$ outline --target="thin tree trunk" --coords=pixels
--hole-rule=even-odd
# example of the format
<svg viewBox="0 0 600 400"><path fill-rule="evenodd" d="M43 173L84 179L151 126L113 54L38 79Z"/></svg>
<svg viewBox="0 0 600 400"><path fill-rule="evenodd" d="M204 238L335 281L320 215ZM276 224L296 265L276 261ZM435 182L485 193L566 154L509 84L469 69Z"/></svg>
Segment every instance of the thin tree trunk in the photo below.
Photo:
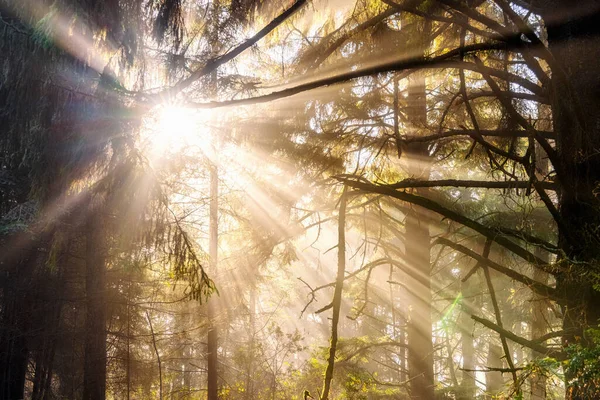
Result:
<svg viewBox="0 0 600 400"><path fill-rule="evenodd" d="M487 265L481 265L483 270L491 301L494 311L496 323L500 329L503 329L503 325L500 308L497 299L494 288L490 271ZM506 362L513 378L513 382L516 393L520 398L521 393L521 389L518 383L518 378L515 370L512 353L511 352L506 337L500 334L500 338L504 355L505 362ZM488 239L485 245L482 256L488 258L492 241Z"/></svg>
<svg viewBox="0 0 600 400"><path fill-rule="evenodd" d="M546 334L548 325L547 299L534 292L532 300L532 318L531 339L533 340ZM541 400L546 399L546 379L544 375L539 374L535 374L530 377L531 396L531 400ZM532 278L536 281L544 284L548 284L548 273L536 267ZM548 257L547 252L536 249L536 256L543 259ZM543 355L534 352L533 356L536 358L543 357Z"/></svg>
<svg viewBox="0 0 600 400"><path fill-rule="evenodd" d="M130 400L131 388L131 295L132 277L130 272L128 275L127 306L127 335L126 344L127 348L126 363L127 363L126 368L126 396L127 400Z"/></svg>
<svg viewBox="0 0 600 400"><path fill-rule="evenodd" d="M218 334L216 316L216 298L213 298L208 301L207 307L209 323L207 338L207 374L208 400L218 400ZM218 173L216 164L212 161L210 169L210 214L209 219L210 239L209 248L210 270L213 275L216 274L218 261Z"/></svg>
<svg viewBox="0 0 600 400"><path fill-rule="evenodd" d="M431 309L431 288L429 254L430 246L429 223L415 211L406 217L406 257L410 271L407 277L407 290L408 306L411 308L407 325L408 347L408 365L411 399L429 400L434 398L433 351Z"/></svg>
<svg viewBox="0 0 600 400"><path fill-rule="evenodd" d="M46 319L41 319L45 325L43 334L42 345L37 358L34 378L33 383L32 400L43 400L48 398L52 379L52 373L54 357L56 349L56 340L60 323L61 309L61 303L53 303L50 312ZM52 290L58 291L61 289L53 285Z"/></svg>
<svg viewBox="0 0 600 400"><path fill-rule="evenodd" d="M532 296L531 338L533 340L547 334L548 320L547 303L548 299L534 292ZM531 400L542 400L546 399L546 377L542 374L532 374L530 378L530 390ZM547 175L549 168L549 164L547 156L539 144L536 148L536 177L541 180ZM549 278L549 274L540 268L534 268L533 279L537 282L547 285ZM550 261L549 253L536 246L535 255L542 260L549 263ZM550 115L544 115L547 107L541 107L543 121L550 118ZM537 358L544 357L540 353L533 352L533 358ZM541 128L549 128L548 123L543 122Z"/></svg>
<svg viewBox="0 0 600 400"><path fill-rule="evenodd" d="M459 400L470 400L475 398L476 388L476 382L474 369L476 364L475 359L474 332L475 325L470 316L474 313L474 308L472 305L476 287L471 280L475 277L472 277L461 284L461 290L463 298L461 304L461 315L459 321L459 327L461 335L461 349L463 362L462 365L462 377L460 395L458 396Z"/></svg>
<svg viewBox="0 0 600 400"><path fill-rule="evenodd" d="M392 283L390 283L390 288L392 308L392 314L394 330L394 339L396 339L396 334L397 324L400 324L398 336L398 340L402 345L406 345L406 330L408 310L405 296L406 292L405 286L400 285L398 295L400 307L399 314L400 318L396 319L395 297ZM399 83L396 76L393 82L393 106L394 120L393 124L398 156L400 159L402 155L402 139L400 135L399 124L400 117L399 102ZM408 380L407 351L407 347L403 346L398 349L399 364L400 370L400 382L404 382ZM393 266L390 266L390 281L397 281L393 277L397 275L394 271ZM402 238L397 237L396 240L401 243Z"/></svg>
<svg viewBox="0 0 600 400"><path fill-rule="evenodd" d="M159 400L163 400L163 388L162 367L162 363L160 354L158 348L152 322L150 315L148 311L146 311L146 315L151 333L152 342L153 346L157 359L158 368L159 376Z"/></svg>
<svg viewBox="0 0 600 400"><path fill-rule="evenodd" d="M252 273L249 295L249 323L250 327L249 338L249 355L246 380L246 393L245 398L248 400L252 400L255 398L254 389L254 378L253 376L255 360L256 332L256 278L258 271L258 266L256 266L253 275Z"/></svg>
<svg viewBox="0 0 600 400"><path fill-rule="evenodd" d="M345 230L346 206L346 189L345 187L340 200L338 223L338 264L334 294L332 302L332 323L330 347L327 368L325 374L323 390L320 400L328 400L333 376L338 337L338 326L340 313L345 271L346 257Z"/></svg>

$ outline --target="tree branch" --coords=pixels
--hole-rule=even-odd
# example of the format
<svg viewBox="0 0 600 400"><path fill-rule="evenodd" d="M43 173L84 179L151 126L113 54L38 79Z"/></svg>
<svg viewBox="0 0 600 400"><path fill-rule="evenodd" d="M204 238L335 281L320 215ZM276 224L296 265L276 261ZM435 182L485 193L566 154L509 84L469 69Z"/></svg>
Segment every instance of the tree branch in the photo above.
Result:
<svg viewBox="0 0 600 400"><path fill-rule="evenodd" d="M528 181L487 181L465 180L450 179L440 180L421 180L408 178L396 183L382 186L389 187L395 189L415 188L426 187L430 188L435 187L458 187L475 188L498 189L523 189L528 187L529 183ZM540 182L540 185L546 189L551 190L555 190L557 189L555 184L551 182Z"/></svg>
<svg viewBox="0 0 600 400"><path fill-rule="evenodd" d="M279 91L272 92L268 94L242 99L237 99L218 102L207 102L203 103L187 102L186 106L192 108L205 109L258 104L269 102L284 98L315 89L349 81L362 77L396 71L402 71L419 68L430 68L457 67L456 60L461 51L463 54L494 50L516 50L529 46L529 44L521 41L516 36L514 41L499 43L477 43L466 46L461 49L457 48L435 57L427 57L419 56L385 63L352 71L329 77L315 80ZM530 86L533 85L537 87L537 93L542 89L530 82ZM520 81L523 78L517 77ZM463 63L473 65L472 63Z"/></svg>
<svg viewBox="0 0 600 400"><path fill-rule="evenodd" d="M447 208L434 201L424 197L396 190L392 188L363 181L336 178L340 181L353 188L358 189L371 193L378 193L417 205L434 212L463 225L493 240L500 245L525 260L535 265L543 266L547 263L541 259L517 244L502 236L498 235L497 231Z"/></svg>
<svg viewBox="0 0 600 400"><path fill-rule="evenodd" d="M472 314L471 318L477 322L496 332L510 340L525 347L532 349L539 353L544 354L557 359L558 360L562 360L566 358L566 354L564 352L555 350L518 336L511 332L498 326L490 321Z"/></svg>
<svg viewBox="0 0 600 400"><path fill-rule="evenodd" d="M516 281L528 286L531 290L540 295L553 299L557 299L557 291L553 288L536 281L535 280L499 264L480 255L464 246L453 242L447 239L439 237L433 243L433 245L438 244L450 247L476 260L479 264L488 266L496 271L501 273ZM470 273L462 279L465 280L473 273ZM474 268L474 269L479 267L479 265Z"/></svg>
<svg viewBox="0 0 600 400"><path fill-rule="evenodd" d="M149 98L155 100L160 100L174 96L202 77L207 75L214 71L220 66L232 60L263 38L279 26L307 3L307 0L296 0L291 7L286 10L274 19L253 36L242 43L227 53L209 60L201 67L197 69L188 77L182 80L173 86L159 93L150 95Z"/></svg>
<svg viewBox="0 0 600 400"><path fill-rule="evenodd" d="M476 130L464 129L453 129L448 131L435 134L420 136L404 136L403 141L407 143L420 142L428 142L458 136L467 136L472 137ZM496 130L480 130L481 137L496 137L519 138L529 137L529 135L526 131L514 130L507 130L500 129ZM555 137L554 133L549 131L537 131L540 136L546 139L554 139Z"/></svg>
<svg viewBox="0 0 600 400"><path fill-rule="evenodd" d="M497 299L495 291L487 264L482 265L484 272L484 274L495 315L497 324L500 329L504 329L503 327L500 308ZM511 372L515 389L519 391L517 374L514 370L514 362L505 336L500 334L501 341L507 364L512 371ZM487 260L489 257L492 241L487 238L483 252L482 257Z"/></svg>

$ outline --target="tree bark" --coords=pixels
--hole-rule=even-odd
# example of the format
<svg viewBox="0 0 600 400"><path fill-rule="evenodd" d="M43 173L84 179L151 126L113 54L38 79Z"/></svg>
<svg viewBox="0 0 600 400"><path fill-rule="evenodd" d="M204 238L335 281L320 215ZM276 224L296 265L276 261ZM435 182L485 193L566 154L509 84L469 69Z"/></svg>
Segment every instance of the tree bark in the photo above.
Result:
<svg viewBox="0 0 600 400"><path fill-rule="evenodd" d="M557 154L560 165L553 167L561 172L559 176L561 189L559 200L559 211L566 228L559 230L559 244L564 253L562 261L563 272L556 276L558 290L562 297L561 304L564 313L563 328L569 333L563 337L564 343L576 343L578 337L585 338L583 331L590 326L596 326L600 317L600 293L593 288L592 280L585 275L597 269L600 258L600 201L597 194L600 177L600 94L598 61L600 57L598 13L600 9L600 2L593 0L577 2L577 9L586 11L582 16L572 12L572 2L565 0L547 0L542 14L548 26L548 43L555 62L552 79L552 94L553 118L557 139ZM571 399L583 399L586 395L569 386L566 390ZM559 23L549 23L558 16L562 17Z"/></svg>
<svg viewBox="0 0 600 400"><path fill-rule="evenodd" d="M159 400L163 400L163 387L162 366L162 362L159 350L158 349L155 332L153 328L152 320L150 315L148 311L146 311L146 315L148 322L150 330L151 335L152 343L156 356L159 375Z"/></svg>

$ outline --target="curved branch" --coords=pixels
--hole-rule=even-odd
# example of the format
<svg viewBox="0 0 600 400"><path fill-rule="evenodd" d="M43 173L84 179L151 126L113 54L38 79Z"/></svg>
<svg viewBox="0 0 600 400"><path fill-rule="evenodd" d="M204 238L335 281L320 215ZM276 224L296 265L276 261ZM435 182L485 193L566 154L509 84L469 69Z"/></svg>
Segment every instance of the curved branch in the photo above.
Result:
<svg viewBox="0 0 600 400"><path fill-rule="evenodd" d="M546 265L546 262L517 244L502 236L495 230L445 207L434 201L424 197L396 190L386 186L378 185L368 182L337 178L338 180L355 189L359 189L371 193L378 193L417 205L432 211L467 227L493 240L498 244L530 263L540 266Z"/></svg>
<svg viewBox="0 0 600 400"><path fill-rule="evenodd" d="M316 80L285 89L254 97L216 102L207 102L201 103L189 102L185 105L190 108L207 109L258 104L269 102L288 97L319 88L350 81L359 78L388 72L401 71L419 68L456 68L460 67L469 68L475 68L474 63L465 63L459 67L456 63L460 53L467 54L495 50L516 50L528 47L529 43L521 42L516 35L513 41L498 43L478 43L455 49L434 57L427 57L419 56L385 63L352 71L329 77ZM530 82L529 86L535 85L539 93L540 87ZM517 76L518 80L523 79ZM531 90L531 86L526 88Z"/></svg>
<svg viewBox="0 0 600 400"><path fill-rule="evenodd" d="M529 181L487 181L465 180L450 179L440 180L424 180L412 179L408 178L396 183L382 186L398 189L428 187L426 188L439 187L456 187L475 188L498 189L521 189L529 187ZM548 190L556 190L556 185L551 182L538 182L542 187Z"/></svg>
<svg viewBox="0 0 600 400"><path fill-rule="evenodd" d="M438 244L450 247L472 258L478 262L478 265L472 269L474 270L481 265L484 265L504 275L529 287L533 291L539 295L553 299L556 299L557 295L556 289L550 287L534 280L511 269L503 266L485 257L480 255L464 246L453 242L447 239L440 237L433 242L433 245ZM464 282L473 272L469 272L463 279Z"/></svg>
<svg viewBox="0 0 600 400"><path fill-rule="evenodd" d="M470 129L453 129L448 131L435 134L420 136L404 136L403 141L407 143L420 142L427 142L459 136L467 136L472 137L475 131ZM529 135L526 131L516 130L509 130L500 129L496 130L480 130L481 137L497 137L520 138L528 137ZM555 137L554 133L549 131L536 131L540 136L546 139L554 139Z"/></svg>
<svg viewBox="0 0 600 400"><path fill-rule="evenodd" d="M564 352L551 349L536 342L532 341L526 339L516 335L508 330L502 328L488 320L471 314L471 318L477 322L498 333L504 337L516 343L540 353L545 354L558 360L562 360L566 358L566 354Z"/></svg>

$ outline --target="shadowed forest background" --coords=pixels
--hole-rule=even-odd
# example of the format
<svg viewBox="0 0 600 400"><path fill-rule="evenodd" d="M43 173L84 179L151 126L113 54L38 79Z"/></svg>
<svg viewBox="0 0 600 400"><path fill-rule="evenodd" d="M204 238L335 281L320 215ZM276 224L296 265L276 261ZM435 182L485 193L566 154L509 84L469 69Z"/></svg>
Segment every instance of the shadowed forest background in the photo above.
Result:
<svg viewBox="0 0 600 400"><path fill-rule="evenodd" d="M323 399L600 399L600 4L599 0L0 0L0 400L103 399Z"/></svg>

